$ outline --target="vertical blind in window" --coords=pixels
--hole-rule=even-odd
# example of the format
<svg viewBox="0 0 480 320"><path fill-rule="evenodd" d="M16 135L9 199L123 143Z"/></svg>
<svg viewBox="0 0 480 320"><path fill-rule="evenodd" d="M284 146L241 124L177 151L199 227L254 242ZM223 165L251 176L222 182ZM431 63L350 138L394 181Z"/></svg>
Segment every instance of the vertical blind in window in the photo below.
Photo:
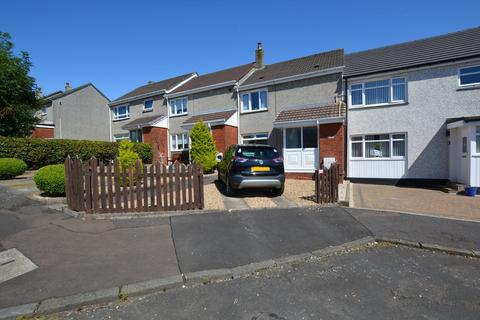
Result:
<svg viewBox="0 0 480 320"><path fill-rule="evenodd" d="M367 82L360 84L352 84L350 87L350 97L352 106L365 105L376 105L387 104L393 102L402 102L407 100L407 84L405 78L393 78L389 79Z"/></svg>
<svg viewBox="0 0 480 320"><path fill-rule="evenodd" d="M480 84L480 66L472 66L474 67L469 67L460 69L459 72L459 79L460 85L471 85Z"/></svg>

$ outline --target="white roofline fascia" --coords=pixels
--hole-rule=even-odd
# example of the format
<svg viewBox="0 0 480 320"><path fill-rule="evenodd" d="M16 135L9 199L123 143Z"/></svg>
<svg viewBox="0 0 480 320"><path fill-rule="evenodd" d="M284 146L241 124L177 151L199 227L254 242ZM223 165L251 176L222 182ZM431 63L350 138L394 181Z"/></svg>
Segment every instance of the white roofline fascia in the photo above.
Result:
<svg viewBox="0 0 480 320"><path fill-rule="evenodd" d="M127 130L130 128L140 128L153 126L163 120L167 116L163 115L159 115L154 121L152 121L134 126L130 127L129 124L125 124L125 126L121 126L123 130ZM125 127L125 129L123 128Z"/></svg>
<svg viewBox="0 0 480 320"><path fill-rule="evenodd" d="M361 81L365 79L369 79L382 77L414 71L421 70L431 69L454 65L462 64L466 64L474 62L480 62L480 58L476 57L477 58L471 58L465 59L459 58L458 60L449 62L442 62L434 63L424 66L417 66L405 67L401 69L392 70L386 71L379 71L367 74L362 74L358 75L348 76L343 75L343 78L351 82Z"/></svg>
<svg viewBox="0 0 480 320"><path fill-rule="evenodd" d="M478 120L472 121L471 121L460 120L456 121L447 125L447 129L452 129L461 127L466 126L478 126L476 125L480 124L480 120L476 121Z"/></svg>
<svg viewBox="0 0 480 320"><path fill-rule="evenodd" d="M239 90L248 90L254 88L266 86L274 84L278 84L293 81L311 78L341 72L344 68L344 66L336 67L317 71L290 76L255 83L244 85L239 85Z"/></svg>
<svg viewBox="0 0 480 320"><path fill-rule="evenodd" d="M46 124L38 124L33 127L38 128L50 128L52 129L56 126L53 124L50 125Z"/></svg>
<svg viewBox="0 0 480 320"><path fill-rule="evenodd" d="M235 80L231 80L224 82L215 84L202 87L183 91L175 93L164 95L169 99L188 95L205 91L211 90L228 86L233 86L238 82Z"/></svg>
<svg viewBox="0 0 480 320"><path fill-rule="evenodd" d="M281 122L274 122L273 125L274 128L285 128L296 127L304 125L315 125L319 124L338 123L342 123L345 121L345 117L330 117L328 118L313 119L301 120L283 121Z"/></svg>

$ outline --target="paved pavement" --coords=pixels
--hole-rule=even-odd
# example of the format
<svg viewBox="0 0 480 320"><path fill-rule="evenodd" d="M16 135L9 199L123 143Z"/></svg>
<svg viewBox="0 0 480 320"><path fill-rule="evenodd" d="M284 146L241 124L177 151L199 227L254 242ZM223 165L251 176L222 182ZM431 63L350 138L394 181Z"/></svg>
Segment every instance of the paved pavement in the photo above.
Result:
<svg viewBox="0 0 480 320"><path fill-rule="evenodd" d="M386 185L364 184L353 183L353 197L354 207L359 208L363 208L421 213L438 216L467 219L476 220L480 220L480 196L474 197L467 197L463 195L449 194L438 190L422 188L415 188L399 187Z"/></svg>
<svg viewBox="0 0 480 320"><path fill-rule="evenodd" d="M406 214L390 212L384 212L360 209L346 208L348 212L371 231L376 237L385 237L440 245L448 247L470 250L480 250L480 222L473 222L442 218L435 218L426 216Z"/></svg>
<svg viewBox="0 0 480 320"><path fill-rule="evenodd" d="M256 276L203 286L169 291L127 301L102 306L85 308L81 311L67 312L48 317L52 320L69 319L145 319L238 319L253 320L342 319L478 319L480 308L478 301L480 294L480 260L403 247L380 247L331 257L312 262L263 273Z"/></svg>
<svg viewBox="0 0 480 320"><path fill-rule="evenodd" d="M191 215L180 216L172 218L172 228L175 241L177 256L183 273L210 269L229 268L250 263L307 252L359 239L372 234L341 208L323 209L291 209L261 210L239 213Z"/></svg>

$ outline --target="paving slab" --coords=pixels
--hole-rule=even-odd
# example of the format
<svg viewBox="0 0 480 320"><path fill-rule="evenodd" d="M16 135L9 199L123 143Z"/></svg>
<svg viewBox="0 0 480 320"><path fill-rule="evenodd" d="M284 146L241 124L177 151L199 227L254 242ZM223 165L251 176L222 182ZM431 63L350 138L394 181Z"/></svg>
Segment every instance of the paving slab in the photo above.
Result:
<svg viewBox="0 0 480 320"><path fill-rule="evenodd" d="M174 290L146 296L121 303L88 307L79 312L74 311L53 315L49 320L74 319L82 320L109 319L198 319L267 320L326 319L354 319L358 320L387 319L478 319L480 308L478 301L480 294L480 260L403 247L385 247L381 246L342 255L335 255L321 260L275 270L255 276L190 288Z"/></svg>
<svg viewBox="0 0 480 320"><path fill-rule="evenodd" d="M359 223L349 214L340 208L290 208L286 209L255 210L217 214L206 214L194 216L182 216L172 217L172 227L180 268L183 273L204 270L230 268L255 262L308 252L330 246L341 244L371 235L368 230Z"/></svg>
<svg viewBox="0 0 480 320"><path fill-rule="evenodd" d="M466 221L401 213L376 211L361 209L346 208L345 210L348 212L371 231L375 236L388 238L397 239L441 245L448 247L469 250L480 250L480 222Z"/></svg>

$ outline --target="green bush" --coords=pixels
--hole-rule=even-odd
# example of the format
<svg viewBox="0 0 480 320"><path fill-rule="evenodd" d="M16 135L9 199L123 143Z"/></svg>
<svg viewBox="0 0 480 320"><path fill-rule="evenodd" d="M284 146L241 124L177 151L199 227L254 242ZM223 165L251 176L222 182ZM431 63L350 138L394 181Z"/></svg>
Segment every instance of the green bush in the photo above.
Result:
<svg viewBox="0 0 480 320"><path fill-rule="evenodd" d="M205 173L209 173L213 171L217 163L216 158L217 150L212 135L200 118L193 128L191 132L191 146L190 153L192 161L202 167Z"/></svg>
<svg viewBox="0 0 480 320"><path fill-rule="evenodd" d="M27 168L27 164L22 160L14 158L0 158L0 180L5 179L10 179L20 175L24 173Z"/></svg>
<svg viewBox="0 0 480 320"><path fill-rule="evenodd" d="M118 147L119 143L113 142L92 141L84 140L56 140L33 138L14 138L0 137L0 158L17 158L25 161L29 168L36 169L46 165L63 163L67 154L73 158L77 157L84 161L90 159L93 155L99 160L105 161L112 160L118 155ZM139 143L135 143L133 149L140 157L144 163L150 163L152 158L152 148L150 144Z"/></svg>
<svg viewBox="0 0 480 320"><path fill-rule="evenodd" d="M49 196L61 196L65 194L65 181L64 164L58 164L56 165L48 165L39 169L34 176L34 180L38 189L44 192Z"/></svg>

